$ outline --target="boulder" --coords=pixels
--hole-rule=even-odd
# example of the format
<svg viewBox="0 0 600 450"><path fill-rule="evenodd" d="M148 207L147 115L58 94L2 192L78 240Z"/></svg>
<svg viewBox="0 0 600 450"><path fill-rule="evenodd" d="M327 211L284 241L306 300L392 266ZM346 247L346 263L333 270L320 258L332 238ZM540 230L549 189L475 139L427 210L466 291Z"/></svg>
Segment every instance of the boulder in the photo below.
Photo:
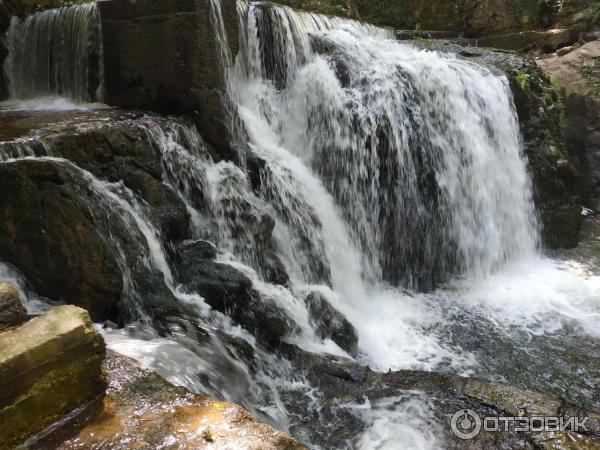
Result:
<svg viewBox="0 0 600 450"><path fill-rule="evenodd" d="M175 387L156 374L140 368L131 360L110 351L102 368L108 380L107 396L88 414L80 417L40 441L41 447L65 450L79 448L123 448L146 449L164 448L167 442L168 448L197 449L231 448L253 450L300 450L305 448L287 434L276 430L270 425L259 423L242 406L217 400L208 396L193 394L180 387Z"/></svg>
<svg viewBox="0 0 600 450"><path fill-rule="evenodd" d="M42 128L37 137L46 146L29 145L35 154L41 156L46 154L47 148L51 149L52 155L65 158L102 179L114 182L122 181L125 186L133 191L150 207L150 219L161 232L166 241L177 244L187 237L189 222L189 216L184 203L170 187L164 183L161 164L161 155L147 131L153 127L167 126L162 118L119 112L100 112L93 117L85 118L83 123L74 124L70 123L78 119L65 113L64 117L50 117L45 120L59 122L64 119L65 124L49 130L44 122L31 124ZM14 117L7 113L6 124L8 128L15 122L29 122L30 118ZM14 153L20 149L17 143ZM12 142L7 142L4 147L10 146Z"/></svg>
<svg viewBox="0 0 600 450"><path fill-rule="evenodd" d="M105 385L100 369L105 353L105 345L103 339L94 329L87 312L74 306L59 306L19 327L0 333L0 449L11 449L32 435L41 431L75 409L101 395L104 391Z"/></svg>
<svg viewBox="0 0 600 450"><path fill-rule="evenodd" d="M312 323L315 328L317 335L323 339L329 338L339 346L351 355L356 355L358 348L358 335L355 329L345 316L334 308L323 295L317 292L311 292L305 299Z"/></svg>
<svg viewBox="0 0 600 450"><path fill-rule="evenodd" d="M238 18L235 0L227 0L220 2L207 2L200 0L139 0L135 2L124 0L113 0L98 3L101 17L104 40L105 74L105 99L108 104L136 108L156 110L163 112L191 114L203 135L216 149L221 158L237 159L236 151L229 144L230 138L227 123L226 89L221 59L222 51L236 56L238 41ZM221 42L213 22L212 5L220 5L228 42Z"/></svg>
<svg viewBox="0 0 600 450"><path fill-rule="evenodd" d="M293 330L293 323L282 309L277 305L275 300L267 298L254 289L252 282L248 277L232 266L214 261L214 253L208 248L206 241L194 241L186 244L180 251L181 258L177 266L178 280L187 291L197 293L203 297L210 306L228 315L258 337L269 343L274 343Z"/></svg>
<svg viewBox="0 0 600 450"><path fill-rule="evenodd" d="M21 302L20 296L18 292L12 284L5 282L0 284L0 329L8 326L17 324L26 320L27 318L27 314L25 309Z"/></svg>
<svg viewBox="0 0 600 450"><path fill-rule="evenodd" d="M560 48L571 44L577 41L577 33L569 29L552 29L550 30L532 30L487 36L477 39L477 45L502 49L519 51L523 52L531 50L539 49L544 52L553 52Z"/></svg>
<svg viewBox="0 0 600 450"><path fill-rule="evenodd" d="M94 319L104 319L120 297L122 288L122 276L117 263L104 239L96 229L87 204L83 203L73 183L71 175L64 166L51 161L21 160L0 164L0 192L11 192L0 198L0 258L18 268L24 273L39 295L83 307L88 310Z"/></svg>

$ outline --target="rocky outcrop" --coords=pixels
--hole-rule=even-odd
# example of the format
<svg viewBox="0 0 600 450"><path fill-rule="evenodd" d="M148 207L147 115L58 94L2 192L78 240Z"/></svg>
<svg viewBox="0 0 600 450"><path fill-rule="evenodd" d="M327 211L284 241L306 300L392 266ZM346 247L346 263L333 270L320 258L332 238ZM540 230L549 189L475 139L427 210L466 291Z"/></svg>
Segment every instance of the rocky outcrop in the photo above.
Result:
<svg viewBox="0 0 600 450"><path fill-rule="evenodd" d="M72 183L72 177L64 167L47 161L24 160L0 165L0 192L12 192L0 198L0 259L12 264L22 271L40 295L84 307L97 319L105 318L120 297L122 288L122 277L116 261L103 238L96 230L87 205L83 203Z"/></svg>
<svg viewBox="0 0 600 450"><path fill-rule="evenodd" d="M318 336L322 339L330 338L334 342L343 349L352 355L356 355L358 348L358 335L355 329L345 316L334 308L320 292L311 292L305 299L310 318Z"/></svg>
<svg viewBox="0 0 600 450"><path fill-rule="evenodd" d="M5 282L0 284L0 329L23 322L27 319L27 313L22 303L18 292L12 284Z"/></svg>
<svg viewBox="0 0 600 450"><path fill-rule="evenodd" d="M253 450L300 450L304 448L290 436L267 425L259 423L242 407L201 395L195 395L172 385L159 376L138 367L131 360L110 351L103 367L108 383L107 395L103 401L52 435L44 437L32 445L33 449L54 448L64 450L83 448L128 448L143 449L170 448L187 449L230 448Z"/></svg>
<svg viewBox="0 0 600 450"><path fill-rule="evenodd" d="M192 115L202 134L216 148L219 155L227 159L237 159L231 146L227 124L228 116L225 88L224 71L221 61L226 53L233 55L237 54L238 32L237 8L235 0L216 2L197 0L140 0L133 2L122 0L113 0L99 3L104 40L105 72L105 99L108 104L154 110L171 113L184 113ZM213 6L220 4L228 42L219 42L221 38L215 28Z"/></svg>
<svg viewBox="0 0 600 450"><path fill-rule="evenodd" d="M105 385L100 369L105 352L104 341L94 329L86 311L73 306L59 306L44 315L35 318L23 325L0 334L0 449L10 449L85 403L95 399L104 392Z"/></svg>
<svg viewBox="0 0 600 450"><path fill-rule="evenodd" d="M293 7L331 14L351 17L379 25L397 28L436 30L451 30L464 32L468 35L499 33L509 31L548 27L557 20L559 9L556 2L535 0L518 2L507 0L484 1L478 0L397 0L376 3L366 0L351 0L347 1L337 0L284 0L283 3Z"/></svg>
<svg viewBox="0 0 600 450"><path fill-rule="evenodd" d="M595 210L600 210L600 41L594 41L577 48L573 48L568 52L548 58L537 60L538 65L555 80L564 99L567 128L568 126L567 141L570 152L576 159L576 164L581 173L584 200L586 206Z"/></svg>
<svg viewBox="0 0 600 450"><path fill-rule="evenodd" d="M184 289L190 292L196 292L202 296L208 304L217 310L226 313L232 318L266 343L275 343L293 330L293 323L282 308L278 306L275 300L267 298L253 288L252 281L241 272L232 266L215 261L216 251L210 244L204 241L187 242L179 251L180 261L177 267L178 279Z"/></svg>

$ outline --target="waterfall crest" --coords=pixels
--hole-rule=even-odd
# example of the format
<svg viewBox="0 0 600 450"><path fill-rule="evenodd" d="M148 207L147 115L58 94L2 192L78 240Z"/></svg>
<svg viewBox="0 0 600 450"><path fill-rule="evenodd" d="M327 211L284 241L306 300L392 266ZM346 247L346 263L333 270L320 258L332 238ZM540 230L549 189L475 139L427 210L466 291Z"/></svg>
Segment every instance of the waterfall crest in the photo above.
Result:
<svg viewBox="0 0 600 450"><path fill-rule="evenodd" d="M21 20L13 18L5 38L8 54L4 66L9 85L10 97L14 99L24 99L41 96L53 95L62 96L80 102L101 102L103 97L103 57L102 34L99 12L95 3L87 3L53 9L33 14Z"/></svg>

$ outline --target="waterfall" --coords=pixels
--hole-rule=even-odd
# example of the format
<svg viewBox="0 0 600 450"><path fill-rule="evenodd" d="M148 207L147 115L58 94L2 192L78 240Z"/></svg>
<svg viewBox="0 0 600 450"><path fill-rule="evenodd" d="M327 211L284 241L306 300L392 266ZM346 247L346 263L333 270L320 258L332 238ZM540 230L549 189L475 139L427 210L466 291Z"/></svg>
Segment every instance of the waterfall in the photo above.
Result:
<svg viewBox="0 0 600 450"><path fill-rule="evenodd" d="M66 97L78 102L101 102L103 97L103 57L102 34L99 13L95 2L76 5L47 10L30 15L23 19L13 18L5 37L8 55L3 66L8 79L10 96L14 99L24 99L41 96L54 95Z"/></svg>
<svg viewBox="0 0 600 450"><path fill-rule="evenodd" d="M388 31L351 21L292 11L288 8L259 3L250 5L242 12L243 34L232 89L250 139L250 150L268 161L266 172L276 173L293 159L304 168L292 175L297 186L324 186L323 192L304 199L317 220L307 220L307 212L290 201L271 198L284 221L307 224L321 222L309 233L322 238L327 233L339 239L340 222L358 253L361 277L372 284L381 282L427 290L457 275L486 276L508 261L534 253L537 243L535 216L516 115L507 79L484 67L463 60L391 40ZM348 264L348 260L329 259L329 265ZM280 192L290 182L280 182L273 190ZM318 214L319 210L328 212L328 218ZM326 230L331 226L339 230L335 233ZM325 242L324 247L340 246ZM296 246L294 253L305 252Z"/></svg>

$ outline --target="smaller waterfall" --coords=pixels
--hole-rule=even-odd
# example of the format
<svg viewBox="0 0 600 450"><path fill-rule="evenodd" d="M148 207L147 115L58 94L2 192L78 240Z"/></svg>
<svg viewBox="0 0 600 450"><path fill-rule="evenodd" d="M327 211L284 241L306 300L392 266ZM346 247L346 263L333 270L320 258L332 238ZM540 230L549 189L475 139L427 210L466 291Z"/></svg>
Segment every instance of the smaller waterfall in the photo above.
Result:
<svg viewBox="0 0 600 450"><path fill-rule="evenodd" d="M63 96L79 102L101 102L103 87L103 57L102 34L99 13L95 2L59 8L33 14L21 20L13 19L5 37L8 54L4 66L9 84L10 96L14 99L22 99L50 95Z"/></svg>

